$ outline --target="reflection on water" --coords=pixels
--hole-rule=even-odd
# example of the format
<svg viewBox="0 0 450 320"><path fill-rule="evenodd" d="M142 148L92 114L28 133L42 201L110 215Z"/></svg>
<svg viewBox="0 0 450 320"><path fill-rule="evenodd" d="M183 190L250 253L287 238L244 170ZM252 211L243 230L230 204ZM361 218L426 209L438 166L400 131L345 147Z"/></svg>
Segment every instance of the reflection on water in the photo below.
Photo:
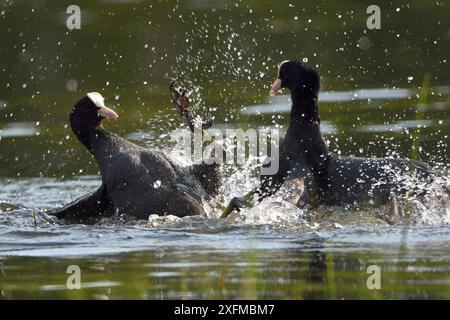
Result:
<svg viewBox="0 0 450 320"><path fill-rule="evenodd" d="M319 94L319 103L335 103L352 102L361 100L365 100L369 102L373 100L385 100L410 99L418 94L418 90L408 89L364 89L360 90L343 92L326 91ZM267 104L254 105L246 107L241 113L248 115L263 114L267 113L272 114L290 112L291 104L290 96L286 95L280 95L282 96L268 97ZM442 110L446 110L448 107L446 100L432 103L431 106L426 106L427 109ZM448 98L448 87L441 87L432 91L441 98ZM359 106L364 108L371 107L370 103Z"/></svg>
<svg viewBox="0 0 450 320"><path fill-rule="evenodd" d="M25 137L37 135L39 132L37 128L35 123L25 122L18 122L16 123L12 123L8 124L5 128L0 129L0 138L22 137Z"/></svg>
<svg viewBox="0 0 450 320"><path fill-rule="evenodd" d="M0 205L0 298L89 298L102 299L125 298L160 299L183 298L279 298L283 299L344 298L432 298L449 299L450 259L450 227L438 224L391 226L369 212L343 210L318 212L316 221L305 221L303 213L279 202L261 206L246 214L227 220L207 220L197 217L181 219L151 217L149 221L135 221L116 216L92 226L81 225L65 226L46 214L45 209L58 207L98 187L100 183L97 166L91 155L76 141L68 125L68 115L73 103L87 92L100 91L120 116L116 122L104 122L107 128L140 144L170 152L173 146L167 137L182 123L168 100L168 78L174 77L193 91L194 106L202 113L207 111L216 117L216 128L269 126L286 129L290 104L288 96L267 98L268 87L276 75L276 64L282 60L306 58L320 73L324 91L320 95L322 127L332 151L344 155L409 157L414 143L418 143L420 158L440 169L448 167L448 137L450 133L448 52L450 47L448 32L449 10L443 10L441 2L417 1L406 6L396 3L382 5L383 27L375 32L365 31L367 1L348 3L328 1L301 3L283 0L271 3L248 1L177 1L79 0L77 4L82 8L82 28L69 33L65 26L65 8L50 1L13 1L0 4ZM79 265L82 271L82 290L65 290L67 266ZM418 105L417 89L428 71L432 76L432 91L426 104ZM368 290L366 283L370 264L381 267L381 290ZM228 197L242 192L245 178L227 183Z"/></svg>
<svg viewBox="0 0 450 320"><path fill-rule="evenodd" d="M450 269L449 252L445 251L445 257L441 255L450 237L449 229L440 230L440 238L432 241L419 230L411 230L405 233L401 230L376 229L369 231L362 229L348 229L344 238L339 235L343 233L297 234L287 232L279 233L260 230L247 230L247 234L226 232L213 236L196 233L196 240L186 240L186 244L170 244L172 238L182 231L167 230L165 235L158 236L162 240L168 240L166 244L149 240L145 251L110 255L106 254L80 258L35 258L3 257L0 261L0 278L1 294L3 298L85 298L108 299L126 298L147 299L231 299L235 298L288 299L352 299L383 298L387 299L424 298L449 299L450 295L448 283ZM81 267L82 290L67 290L65 284L67 279L66 268L73 263ZM375 264L382 269L381 290L371 290L367 289L367 267ZM228 240L234 244L222 247L214 242ZM269 241L282 244L275 248L262 244ZM381 243L379 233L392 235ZM406 246L400 247L401 241L409 242ZM400 241L397 245L392 244L394 239ZM151 235L154 231L148 229L147 234Z"/></svg>
<svg viewBox="0 0 450 320"><path fill-rule="evenodd" d="M426 128L434 123L430 120L408 120L406 121L400 121L396 123L392 124L388 124L378 125L375 124L362 126L358 128L359 131L364 132L400 132L406 129L411 128L411 129L418 128Z"/></svg>
<svg viewBox="0 0 450 320"><path fill-rule="evenodd" d="M110 288L115 287L121 285L121 283L119 282L109 281L105 281L85 282L81 287L82 289L97 288ZM43 285L41 288L42 291L50 291L67 290L67 285Z"/></svg>

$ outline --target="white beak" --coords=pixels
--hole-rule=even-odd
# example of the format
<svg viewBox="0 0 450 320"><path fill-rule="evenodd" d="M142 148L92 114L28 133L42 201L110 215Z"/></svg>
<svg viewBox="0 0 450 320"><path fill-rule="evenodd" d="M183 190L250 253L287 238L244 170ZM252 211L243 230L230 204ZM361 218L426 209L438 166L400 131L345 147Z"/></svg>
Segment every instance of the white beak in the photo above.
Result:
<svg viewBox="0 0 450 320"><path fill-rule="evenodd" d="M281 89L281 80L282 79L278 78L273 82L269 95L270 93L270 96L274 96L278 94Z"/></svg>
<svg viewBox="0 0 450 320"><path fill-rule="evenodd" d="M98 114L104 118L108 119L112 119L114 120L118 118L118 116L116 112L111 109L104 106L100 108L99 107Z"/></svg>

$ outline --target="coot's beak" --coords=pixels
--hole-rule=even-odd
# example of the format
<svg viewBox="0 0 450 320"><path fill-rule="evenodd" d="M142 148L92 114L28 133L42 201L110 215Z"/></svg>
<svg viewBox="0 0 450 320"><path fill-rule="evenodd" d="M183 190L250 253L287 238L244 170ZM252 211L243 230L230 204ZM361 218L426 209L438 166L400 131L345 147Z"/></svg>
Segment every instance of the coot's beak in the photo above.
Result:
<svg viewBox="0 0 450 320"><path fill-rule="evenodd" d="M98 114L104 118L116 120L115 119L119 118L118 117L117 113L111 109L106 107L102 107L98 109Z"/></svg>
<svg viewBox="0 0 450 320"><path fill-rule="evenodd" d="M281 89L281 79L279 78L277 78L273 83L271 87L270 93L270 96L274 96L278 94Z"/></svg>

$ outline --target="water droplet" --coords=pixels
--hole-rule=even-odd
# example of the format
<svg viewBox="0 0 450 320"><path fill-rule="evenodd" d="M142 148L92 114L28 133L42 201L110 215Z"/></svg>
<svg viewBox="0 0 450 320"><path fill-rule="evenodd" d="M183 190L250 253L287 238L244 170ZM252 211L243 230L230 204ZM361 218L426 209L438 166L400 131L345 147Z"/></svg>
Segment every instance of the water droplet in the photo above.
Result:
<svg viewBox="0 0 450 320"><path fill-rule="evenodd" d="M153 186L156 190L158 188L161 187L161 180L157 180L157 182L156 180Z"/></svg>
<svg viewBox="0 0 450 320"><path fill-rule="evenodd" d="M74 79L69 79L68 81L67 79L66 85L66 89L70 92L76 92L78 88L78 84L76 80Z"/></svg>

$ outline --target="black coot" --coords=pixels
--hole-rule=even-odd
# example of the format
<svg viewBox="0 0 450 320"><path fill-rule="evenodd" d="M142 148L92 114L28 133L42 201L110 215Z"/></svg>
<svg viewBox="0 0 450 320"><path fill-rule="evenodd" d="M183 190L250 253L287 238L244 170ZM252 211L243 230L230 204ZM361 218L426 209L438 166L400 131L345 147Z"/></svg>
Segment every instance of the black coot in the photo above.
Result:
<svg viewBox="0 0 450 320"><path fill-rule="evenodd" d="M384 205L395 199L396 195L403 194L407 192L424 192L423 188L419 191L418 185L410 186L412 182L424 185L432 181L432 175L428 166L423 162L405 159L366 158L337 156L330 153L320 131L320 120L318 102L318 95L320 87L320 78L317 72L302 62L296 61L284 61L279 66L277 78L272 86L271 94L275 94L282 88L288 88L291 93L292 102L291 117L286 136L280 147L280 169L274 176L262 176L260 185L244 197L233 198L223 216L229 214L232 210L249 204L250 199L256 194L259 201L268 196L274 194L287 179L299 179L303 181L304 191L298 205L310 204L343 205L362 205L366 203L377 206ZM404 180L399 177L411 177Z"/></svg>
<svg viewBox="0 0 450 320"><path fill-rule="evenodd" d="M152 151L134 144L106 130L102 125L102 119L117 119L117 114L104 105L104 98L98 93L92 92L76 103L70 114L70 122L72 130L79 140L92 154L98 163L102 177L102 184L99 189L85 196L54 212L57 217L72 222L85 222L90 221L92 217L107 216L114 214L125 214L140 218L147 218L149 214L185 216L190 215L206 215L203 206L203 201L209 199L211 194L216 192L222 177L217 165L200 164L189 167L182 167L175 163L167 156L161 152ZM179 92L172 84L170 88L175 103L180 103Z"/></svg>

